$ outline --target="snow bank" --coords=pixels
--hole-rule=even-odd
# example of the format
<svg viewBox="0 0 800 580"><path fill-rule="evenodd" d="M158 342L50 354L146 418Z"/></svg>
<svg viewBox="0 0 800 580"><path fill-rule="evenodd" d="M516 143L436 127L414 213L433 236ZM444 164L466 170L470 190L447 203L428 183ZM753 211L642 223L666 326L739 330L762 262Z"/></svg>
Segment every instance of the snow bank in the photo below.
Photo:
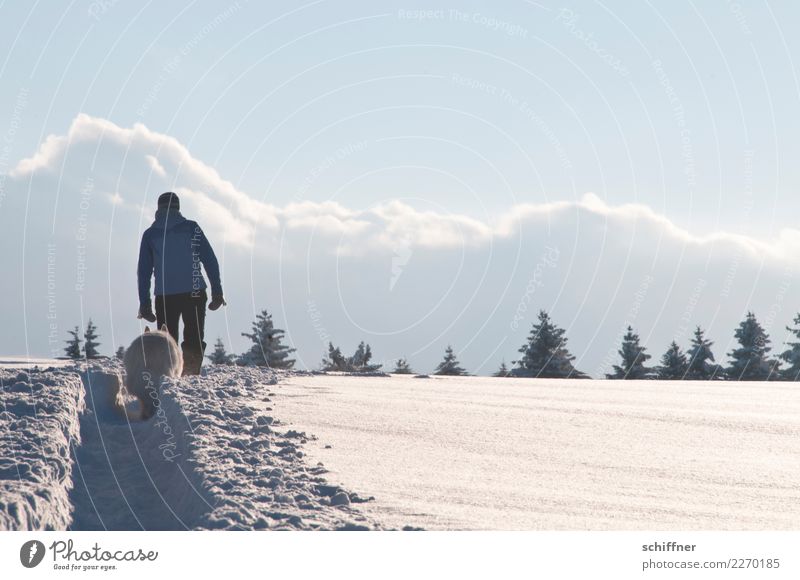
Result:
<svg viewBox="0 0 800 580"><path fill-rule="evenodd" d="M280 422L272 416L271 400L280 375L266 369L234 367L210 367L205 377L165 381L161 398L166 409L179 405L189 429L185 435L186 451L201 480L199 489L213 506L195 527L209 529L368 529L376 526L351 505L364 501L355 494L329 484L323 476L325 469L320 465L311 466L306 463L301 446L311 438L304 433L283 429Z"/></svg>
<svg viewBox="0 0 800 580"><path fill-rule="evenodd" d="M0 530L62 530L69 525L71 508L68 494L72 484L71 446L79 441L79 416L84 408L84 390L79 375L73 371L49 369L45 371L33 370L19 372L0 369Z"/></svg>
<svg viewBox="0 0 800 580"><path fill-rule="evenodd" d="M96 366L83 373L87 396L87 410L81 421L81 445L75 452L75 485L70 498L73 505L72 530L178 530L194 528L204 513L210 509L210 499L199 487L199 480L188 453L184 433L190 428L180 407L172 395L163 396L156 416L147 421L129 421L112 407L119 382L118 368L106 362L103 368Z"/></svg>
<svg viewBox="0 0 800 580"><path fill-rule="evenodd" d="M147 421L134 420L137 402L116 397L123 379L121 363L108 359L85 365L24 371L0 368L0 529L109 530L254 529L370 529L377 526L353 505L365 500L326 481L322 464L308 465L301 446L312 438L304 433L285 429L272 413L271 398L281 375L265 368L209 367L202 377L163 380L156 415Z"/></svg>
<svg viewBox="0 0 800 580"><path fill-rule="evenodd" d="M277 382L277 375L268 369L231 367L209 367L206 376L163 380L155 416L146 421L131 421L112 409L121 369L110 360L83 374L87 392L87 410L81 425L82 444L75 455L76 485L71 495L74 517L71 529L154 530L208 529L367 529L375 526L350 505L362 499L324 481L322 466L307 466L300 446L309 439L304 433L281 430L279 421L270 416L270 390Z"/></svg>

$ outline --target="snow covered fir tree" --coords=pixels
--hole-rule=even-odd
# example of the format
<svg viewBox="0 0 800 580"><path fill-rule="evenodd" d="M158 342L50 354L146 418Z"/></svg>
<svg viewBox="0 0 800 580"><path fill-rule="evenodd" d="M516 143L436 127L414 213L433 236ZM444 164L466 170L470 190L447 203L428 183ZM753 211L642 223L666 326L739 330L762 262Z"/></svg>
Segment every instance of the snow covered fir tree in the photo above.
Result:
<svg viewBox="0 0 800 580"><path fill-rule="evenodd" d="M729 380L753 381L776 380L779 376L779 367L780 361L768 357L771 350L769 337L752 312L748 312L745 318L736 329L735 336L740 346L729 353L731 363L727 370Z"/></svg>
<svg viewBox="0 0 800 580"><path fill-rule="evenodd" d="M633 380L653 378L653 370L644 364L652 357L645 352L646 348L640 344L640 339L631 326L627 326L627 332L623 338L622 346L618 352L622 360L620 365L613 365L613 372L606 375L609 379Z"/></svg>
<svg viewBox="0 0 800 580"><path fill-rule="evenodd" d="M332 342L329 342L327 356L323 358L320 368L324 371L339 371L344 372L349 370L346 357L342 353L340 348L333 345Z"/></svg>
<svg viewBox="0 0 800 580"><path fill-rule="evenodd" d="M462 368L453 350L452 346L448 345L446 349L444 359L436 368L434 374L437 375L462 376L466 376L468 375L467 371Z"/></svg>
<svg viewBox="0 0 800 580"><path fill-rule="evenodd" d="M85 358L90 359L100 358L100 355L98 349L100 343L95 340L99 337L97 333L97 329L90 318L89 320L84 335L84 352Z"/></svg>
<svg viewBox="0 0 800 580"><path fill-rule="evenodd" d="M235 356L227 352L221 338L218 338L215 343L214 349L210 354L206 356L212 364L219 365L231 365L235 363Z"/></svg>
<svg viewBox="0 0 800 580"><path fill-rule="evenodd" d="M262 310L252 324L252 333L242 333L242 336L249 338L252 343L252 347L237 359L237 364L244 366L263 366L278 369L291 369L296 361L288 356L297 350L283 344L284 330L275 328L271 316L267 310Z"/></svg>
<svg viewBox="0 0 800 580"><path fill-rule="evenodd" d="M67 331L73 337L66 341L67 346L64 349L66 358L77 360L82 358L82 341L80 337L79 327L75 326L74 330Z"/></svg>
<svg viewBox="0 0 800 580"><path fill-rule="evenodd" d="M781 372L781 376L784 380L795 381L800 380L800 342L796 341L790 341L786 343L787 349L779 355L780 359L788 365ZM794 317L793 323L796 327L786 327L786 330L796 339L800 340L800 313Z"/></svg>
<svg viewBox="0 0 800 580"><path fill-rule="evenodd" d="M748 381L771 380L800 381L800 313L787 330L794 339L786 342L786 347L777 358L770 356L770 338L751 311L735 330L735 337L739 346L729 353L729 365L725 367L717 363L712 348L715 343L706 338L704 329L697 325L686 351L673 339L656 366L647 366L651 356L632 327L628 325L618 352L620 359L604 377L617 380L644 379L675 380L739 380ZM508 364L503 360L491 377L590 378L574 367L575 356L569 352L565 330L557 326L545 310L540 310L525 343L517 350L522 356ZM250 333L241 333L253 342L249 350L238 357L227 352L220 338L206 357L214 364L240 364L292 368L295 361L288 356L296 350L283 344L284 330L274 328L271 317L266 310L259 313ZM383 365L372 363L372 347L362 340L351 356L345 356L340 348L330 343L320 368L325 371L360 373L379 372ZM469 374L460 364L452 348L448 345L444 358L432 374L463 376ZM81 358L81 340L77 326L64 349L68 358ZM403 356L394 362L392 374L407 375L416 373ZM97 356L96 328L90 320L84 337L89 341L89 352Z"/></svg>
<svg viewBox="0 0 800 580"><path fill-rule="evenodd" d="M372 353L370 345L362 341L359 344L354 354L349 357L345 357L342 353L340 348L330 343L327 357L323 359L321 366L322 371L367 373L372 372L377 372L384 365L371 363Z"/></svg>
<svg viewBox="0 0 800 580"><path fill-rule="evenodd" d="M583 373L575 369L572 363L576 358L566 348L565 330L558 327L551 322L549 315L546 311L541 310L538 315L538 322L534 323L527 341L519 350L522 355L519 361L512 361L518 366L511 371L512 376L544 378L586 378Z"/></svg>
<svg viewBox="0 0 800 580"><path fill-rule="evenodd" d="M789 336L778 355L773 357L770 337L753 313L748 311L744 319L735 330L734 335L738 346L728 353L727 367L718 363L712 350L714 343L706 337L704 329L697 325L686 351L673 339L656 366L651 367L646 363L652 358L632 327L628 325L618 352L620 360L604 378L617 380L642 379L677 380L784 381L800 381L800 312L793 319L793 324L786 327ZM545 310L540 310L525 343L518 350L521 356L507 365L505 358L491 377L590 378L574 367L575 357L569 351L564 329L557 326ZM285 344L285 331L275 327L271 315L263 309L251 324L251 331L241 334L251 340L250 348L238 356L228 352L221 338L217 338L212 351L204 357L216 365L264 366L279 369L292 369L297 361L289 356L297 350ZM321 365L322 370L355 373L378 373L384 365L374 363L371 345L361 340L352 356L345 356L339 347L329 343L328 352ZM68 331L69 337L63 349L65 358L73 360L107 358L100 354L97 327L90 317L82 334L79 325ZM458 360L452 346L448 346L443 359L432 374L462 376L469 375ZM391 373L401 375L415 374L406 357L395 360ZM114 359L124 360L125 346L119 346L114 353Z"/></svg>
<svg viewBox="0 0 800 580"><path fill-rule="evenodd" d="M394 374L414 374L414 372L411 368L406 358L401 358L396 361L394 370L391 372Z"/></svg>
<svg viewBox="0 0 800 580"><path fill-rule="evenodd" d="M358 346L353 356L350 358L349 363L357 372L376 372L383 366L380 364L373 364L370 362L372 359L372 353L370 345L362 341Z"/></svg>
<svg viewBox="0 0 800 580"><path fill-rule="evenodd" d="M503 359L499 368L492 376L495 377L510 377L511 372L506 363Z"/></svg>
<svg viewBox="0 0 800 580"><path fill-rule="evenodd" d="M682 380L686 374L688 369L688 360L686 355L675 341L672 341L668 349L662 357L660 366L657 369L657 377L662 380Z"/></svg>
<svg viewBox="0 0 800 580"><path fill-rule="evenodd" d="M691 345L687 353L688 363L688 367L685 378L689 380L701 380L724 379L724 373L719 365L716 364L714 355L711 349L714 343L705 338L703 330L698 326L695 330Z"/></svg>

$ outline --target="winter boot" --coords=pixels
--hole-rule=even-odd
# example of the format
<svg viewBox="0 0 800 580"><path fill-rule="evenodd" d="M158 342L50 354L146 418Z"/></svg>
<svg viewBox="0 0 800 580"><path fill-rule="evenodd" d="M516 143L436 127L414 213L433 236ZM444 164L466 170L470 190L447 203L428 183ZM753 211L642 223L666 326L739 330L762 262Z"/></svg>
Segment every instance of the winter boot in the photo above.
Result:
<svg viewBox="0 0 800 580"><path fill-rule="evenodd" d="M182 346L183 360L183 371L182 376L196 375L200 375L201 368L204 355L204 351L206 346L206 342L202 342L199 349L193 345L189 346L185 341L180 345Z"/></svg>

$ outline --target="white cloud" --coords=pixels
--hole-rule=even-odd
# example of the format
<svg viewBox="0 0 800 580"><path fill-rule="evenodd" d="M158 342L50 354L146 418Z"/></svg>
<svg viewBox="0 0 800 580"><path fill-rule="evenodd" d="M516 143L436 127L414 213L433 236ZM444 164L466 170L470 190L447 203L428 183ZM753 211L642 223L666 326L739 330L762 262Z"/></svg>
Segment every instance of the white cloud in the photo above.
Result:
<svg viewBox="0 0 800 580"><path fill-rule="evenodd" d="M150 166L154 173L161 177L166 177L166 171L155 156L151 155L146 155L145 158L149 166Z"/></svg>
<svg viewBox="0 0 800 580"><path fill-rule="evenodd" d="M233 214L225 205L203 193L184 188L176 188L176 192L182 200L182 205L186 205L187 200L193 209L192 217L207 231L213 231L222 236L226 243L236 246L250 247L253 243L254 229L253 224L244 222L236 218Z"/></svg>
<svg viewBox="0 0 800 580"><path fill-rule="evenodd" d="M32 157L21 160L10 174L16 178L27 177L37 172L59 171L67 148L81 143L112 144L120 147L129 163L137 156L159 177L167 179L168 185L186 196L188 206L201 217L206 228L224 236L229 244L252 249L257 231L271 234L300 232L331 238L330 247L346 255L409 245L426 248L474 247L490 243L493 239L510 237L529 227L539 227L541 220L551 221L562 215L580 212L588 218L603 221L610 228L633 225L683 244L701 245L718 244L732 246L735 251L778 259L793 259L800 247L800 231L787 229L780 231L775 239L767 241L723 231L700 235L689 232L643 204L609 205L593 193L587 193L578 201L562 201L543 204L519 204L491 221L482 221L465 215L422 211L396 200L362 210L349 209L336 202L301 202L279 207L254 199L220 176L216 170L191 155L187 148L175 138L152 131L139 122L131 128L121 127L108 120L81 114L75 118L66 135L49 135ZM140 204L127 204L124 193L116 192L112 201L122 207L140 209Z"/></svg>
<svg viewBox="0 0 800 580"><path fill-rule="evenodd" d="M793 279L792 262L800 249L800 231L786 228L768 240L724 232L690 232L643 204L610 205L591 192L577 200L517 205L498 215L481 219L455 212L421 210L396 200L365 208L351 208L333 201L306 201L277 206L254 199L191 154L178 140L152 131L140 124L125 129L105 120L79 115L65 135L50 135L32 156L19 162L12 172L20 192L28 192L28 178L47 195L31 196L31 215L44 216L51 210L54 218L19 221L28 198L10 188L4 207L6 226L0 235L7 247L26 239L27 255L44 255L55 226L66 242L60 249L59 277L66 289L75 278L73 241L76 225L87 219L90 284L84 297L96 312L108 311L125 318L123 337L136 331L129 304L136 302L135 271L138 232L148 225L156 192L171 190L179 192L188 217L197 218L223 257L225 291L245 302L250 291L255 303L281 309L293 342L310 365L316 362L323 346L306 309L310 299L324 316L324 325L343 344L364 340L365 329L374 330L377 356L410 355L428 369L440 359L442 343L456 342L469 369L513 359L537 308L551 309L557 321L565 326L582 369L593 373L616 355L619 332L630 322L639 330L655 357L674 339L685 345L695 323L708 328L720 360L731 347L732 328L746 310L753 308L772 332L775 345L800 305L786 289ZM36 349L48 349L46 312L32 307L24 319L15 312L18 327L38 328ZM19 263L28 287L45 273L36 259ZM247 328L249 312L244 307L226 309L232 328ZM80 316L76 305L68 306L66 290L58 314L68 321ZM553 266L540 265L545 247L556 248L559 258ZM91 178L91 194L85 201L77 190ZM653 280L640 304L638 291L644 279ZM63 184L59 205L55 203L53 183ZM524 315L516 329L510 324L521 311ZM244 250L224 253L224 245ZM103 162L92 164L98 150Z"/></svg>
<svg viewBox="0 0 800 580"><path fill-rule="evenodd" d="M66 149L67 142L66 138L53 135L49 135L40 146L39 149L32 157L21 160L16 167L11 170L10 175L15 178L23 178L28 176L39 170L46 169L50 169L50 166L54 159L61 157Z"/></svg>

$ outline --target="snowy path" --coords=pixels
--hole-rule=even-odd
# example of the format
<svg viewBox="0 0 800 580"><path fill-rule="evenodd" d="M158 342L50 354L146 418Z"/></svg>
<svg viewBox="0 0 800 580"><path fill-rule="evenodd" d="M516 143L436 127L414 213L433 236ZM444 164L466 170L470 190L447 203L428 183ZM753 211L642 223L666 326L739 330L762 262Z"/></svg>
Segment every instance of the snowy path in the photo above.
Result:
<svg viewBox="0 0 800 580"><path fill-rule="evenodd" d="M118 362L100 361L88 372L80 365L45 371L0 369L0 529L113 530L260 529L316 530L321 529L373 529L377 525L354 505L363 501L357 494L327 482L324 467L307 463L303 449L312 437L285 427L272 414L272 396L279 376L267 369L230 367L205 369L203 377L167 380L162 385L156 416L147 421L129 421L112 410L109 394L118 383Z"/></svg>
<svg viewBox="0 0 800 580"><path fill-rule="evenodd" d="M331 471L329 478L377 498L363 509L387 526L398 527L409 524L426 528L511 529L713 529L725 530L798 529L800 525L800 387L790 383L736 383L565 381L471 378L367 378L317 376L292 378L283 386L278 399L282 419L296 428L317 434L306 451Z"/></svg>
<svg viewBox="0 0 800 580"><path fill-rule="evenodd" d="M81 443L76 456L76 487L71 497L74 507L73 530L96 529L135 530L228 529L371 529L375 525L350 504L360 500L357 494L327 484L324 467L307 465L300 447L309 440L306 434L284 429L270 414L272 390L278 379L270 370L256 368L210 367L204 376L164 381L156 416L143 423L115 419L99 407L83 416L81 423ZM86 405L92 410L92 393L103 393L106 374L90 375L84 379L90 387Z"/></svg>
<svg viewBox="0 0 800 580"><path fill-rule="evenodd" d="M72 530L182 530L195 528L212 508L210 496L203 491L197 473L185 461L188 451L184 432L191 428L169 392L161 397L163 416L170 430L168 436L157 421L131 422L115 416L110 408L105 408L102 393L110 387L108 373L90 372L81 375L87 387L87 412L81 417L81 444L74 450L75 484L70 497L73 508Z"/></svg>

